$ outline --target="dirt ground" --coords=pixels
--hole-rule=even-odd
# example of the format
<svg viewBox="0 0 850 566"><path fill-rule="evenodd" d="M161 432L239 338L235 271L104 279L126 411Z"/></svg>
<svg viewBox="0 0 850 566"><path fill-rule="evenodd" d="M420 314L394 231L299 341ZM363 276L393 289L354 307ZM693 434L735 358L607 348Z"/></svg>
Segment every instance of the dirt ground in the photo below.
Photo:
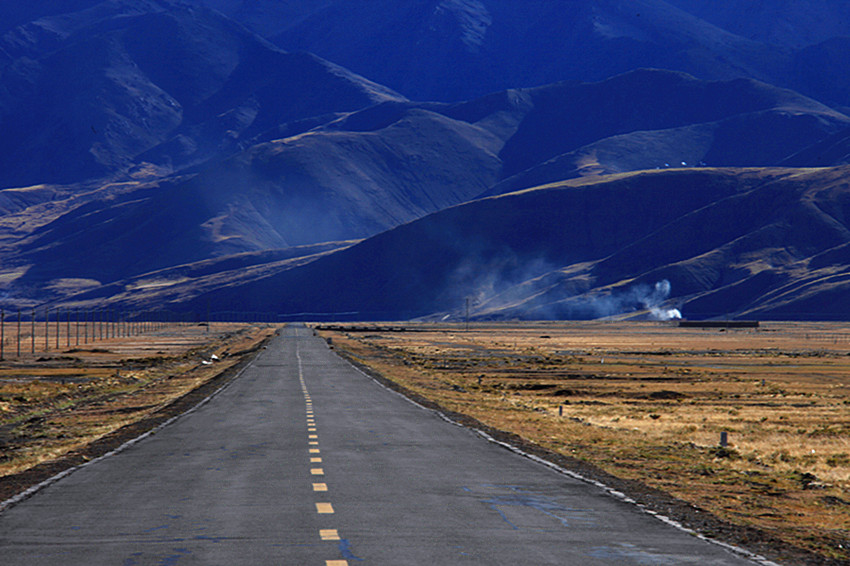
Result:
<svg viewBox="0 0 850 566"><path fill-rule="evenodd" d="M139 328L137 334L104 334L78 345L48 343L50 348L44 347L44 334L37 334L36 353L24 348L20 357L6 344L6 359L0 362L0 502L62 470L103 454L192 406L234 374L276 329L267 325L212 323L209 328L205 325L174 324Z"/></svg>
<svg viewBox="0 0 850 566"><path fill-rule="evenodd" d="M323 332L341 352L415 395L432 401L447 412L509 434L572 467L577 467L642 496L642 501L708 534L766 553L792 564L845 564L850 562L850 325L809 323L768 323L755 330L680 328L670 323L576 323L475 324L468 331L462 326L419 324L393 328L375 326Z"/></svg>

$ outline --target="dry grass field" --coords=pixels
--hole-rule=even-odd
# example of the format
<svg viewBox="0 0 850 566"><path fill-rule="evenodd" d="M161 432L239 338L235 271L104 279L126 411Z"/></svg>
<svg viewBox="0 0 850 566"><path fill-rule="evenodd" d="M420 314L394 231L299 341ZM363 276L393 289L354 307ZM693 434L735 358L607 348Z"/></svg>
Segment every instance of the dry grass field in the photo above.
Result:
<svg viewBox="0 0 850 566"><path fill-rule="evenodd" d="M58 349L50 339L45 342L42 325L36 328L36 350L34 355L29 341L19 357L15 345L6 344L6 359L0 362L0 478L11 477L44 462L59 458L125 426L150 416L170 403L231 368L275 330L271 327L242 324L213 323L211 327L191 325L169 325L150 329L139 335L92 339L86 343L69 347L63 336ZM1 494L9 495L7 488Z"/></svg>
<svg viewBox="0 0 850 566"><path fill-rule="evenodd" d="M423 324L405 326L405 331L367 330L325 333L335 346L386 377L452 411L468 415L489 426L517 434L546 449L592 463L612 475L658 488L736 525L746 525L837 562L850 561L850 325L809 323L768 323L755 330L686 329L667 323L578 322L574 323L478 324L470 327ZM719 446L722 432L728 434L728 447Z"/></svg>

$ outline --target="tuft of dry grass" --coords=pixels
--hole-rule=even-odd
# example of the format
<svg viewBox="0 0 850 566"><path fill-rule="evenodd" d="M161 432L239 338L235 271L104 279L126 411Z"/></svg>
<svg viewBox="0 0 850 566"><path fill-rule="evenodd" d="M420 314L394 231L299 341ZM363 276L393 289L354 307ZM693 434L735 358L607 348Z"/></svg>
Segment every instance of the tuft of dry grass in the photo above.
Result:
<svg viewBox="0 0 850 566"><path fill-rule="evenodd" d="M389 378L451 410L474 417L489 426L517 434L548 449L588 461L621 478L639 480L737 524L755 526L793 544L839 560L850 560L850 324L769 323L756 330L686 329L663 323L581 323L478 324L466 332L462 327L427 324L408 325L407 332L334 332L333 343ZM722 432L727 433L729 446L719 446Z"/></svg>

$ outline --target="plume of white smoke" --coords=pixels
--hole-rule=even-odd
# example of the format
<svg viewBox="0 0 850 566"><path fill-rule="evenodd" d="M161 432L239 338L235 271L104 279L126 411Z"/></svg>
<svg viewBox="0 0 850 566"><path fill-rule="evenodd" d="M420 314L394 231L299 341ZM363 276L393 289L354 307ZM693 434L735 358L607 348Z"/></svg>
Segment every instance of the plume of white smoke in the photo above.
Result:
<svg viewBox="0 0 850 566"><path fill-rule="evenodd" d="M645 285L637 285L622 291L605 296L590 298L586 305L596 317L601 318L623 315L640 311L648 311L650 318L661 321L676 319L682 317L681 312L675 308L670 308L664 305L671 293L671 285L667 279L658 282L652 287Z"/></svg>
<svg viewBox="0 0 850 566"><path fill-rule="evenodd" d="M650 316L655 320L665 321L669 320L682 318L681 312L675 308L666 308L661 306L664 301L670 296L671 288L669 281L665 279L656 283L653 291L646 297L645 306L650 312Z"/></svg>
<svg viewBox="0 0 850 566"><path fill-rule="evenodd" d="M680 310L675 308L670 309L653 309L651 312L652 316L657 320L665 321L677 319L681 319L682 315Z"/></svg>
<svg viewBox="0 0 850 566"><path fill-rule="evenodd" d="M665 279L651 285L639 284L610 291L606 294L596 293L587 289L572 288L573 297L556 299L557 290L569 292L558 283L559 279L554 267L544 260L531 261L504 253L488 259L469 260L461 263L452 273L448 280L447 291L439 302L454 305L457 310L444 316L444 320L457 316L463 318L467 308L474 319L484 313L500 313L511 318L556 320L565 319L597 319L642 313L653 320L664 321L682 318L682 313L667 302L671 294L671 283Z"/></svg>

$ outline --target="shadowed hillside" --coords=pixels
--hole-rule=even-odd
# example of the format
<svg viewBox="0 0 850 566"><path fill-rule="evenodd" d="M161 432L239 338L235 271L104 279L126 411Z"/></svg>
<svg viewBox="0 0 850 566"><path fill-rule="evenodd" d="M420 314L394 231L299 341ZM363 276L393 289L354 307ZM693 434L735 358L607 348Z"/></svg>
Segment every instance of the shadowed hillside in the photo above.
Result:
<svg viewBox="0 0 850 566"><path fill-rule="evenodd" d="M108 191L50 208L52 217L28 232L16 228L5 260L10 274L5 291L32 298L56 287L55 281L69 279L111 283L173 266L236 254L341 240L366 238L434 212L469 201L482 194L497 194L569 178L696 163L715 165L774 165L790 154L797 154L799 165L807 165L804 151L808 145L849 126L849 118L796 93L748 80L707 82L670 71L639 70L598 83L563 83L533 89L506 91L461 104L386 102L353 112L325 115L279 125L254 138L249 148L187 176L153 183L142 190L129 187L118 195ZM15 208L16 218L27 219L51 193L36 190L25 208ZM22 191L8 192L19 200ZM620 101L629 92L630 104Z"/></svg>
<svg viewBox="0 0 850 566"><path fill-rule="evenodd" d="M69 183L120 172L150 161L160 174L239 151L241 142L284 122L334 111L349 111L382 101L401 99L392 92L314 56L284 53L231 21L204 9L163 0L132 3L104 2L65 16L50 16L8 31L0 40L0 119L5 133L0 142L0 188L41 183Z"/></svg>
<svg viewBox="0 0 850 566"><path fill-rule="evenodd" d="M271 304L280 313L351 313L352 319L404 318L426 316L460 316L469 297L474 316L492 318L592 318L643 312L646 316L678 309L688 318L752 316L775 318L844 318L850 311L833 299L847 292L850 203L846 168L805 170L687 170L635 173L593 181L574 181L479 201L449 209L382 234L307 265L199 299L238 305L248 310Z"/></svg>
<svg viewBox="0 0 850 566"><path fill-rule="evenodd" d="M821 312L818 297L842 292L843 169L789 171L769 168L846 165L849 119L848 39L839 35L848 13L832 0L808 2L808 12L791 2L747 6L750 21L735 21L732 2L692 0L509 2L505 0L294 1L240 0L71 0L0 6L0 253L0 288L9 307L56 301L86 290L74 300L105 299L138 305L157 300L185 303L220 289L222 296L250 288L251 300L227 296L253 310L275 309L281 312L358 312L366 316L448 315L470 296L477 316L586 317L681 306L693 317L733 313ZM776 84L816 93L830 106ZM428 101L413 102L373 79ZM273 290L280 284L290 290L284 303Z"/></svg>
<svg viewBox="0 0 850 566"><path fill-rule="evenodd" d="M850 10L842 0L752 2L736 0L598 0L590 3L571 0L517 2L509 0L379 0L364 4L338 0L278 2L274 0L199 0L224 12L285 49L311 51L419 100L464 100L507 88L530 87L565 80L595 81L645 66L683 71L704 79L754 78L796 90L833 105L849 107L850 78L833 67L848 59L845 46Z"/></svg>
<svg viewBox="0 0 850 566"><path fill-rule="evenodd" d="M847 117L797 93L750 80L702 81L684 74L653 70L638 70L597 83L563 83L526 91L532 107L500 153L504 163L503 176L512 176L525 171L539 177L540 170L529 171L544 162L558 157L557 166L549 175L528 186L575 176L587 168L596 174L703 163L712 166L774 165L801 148L820 141L827 132L833 133L849 121ZM553 170L554 162L545 165Z"/></svg>
<svg viewBox="0 0 850 566"><path fill-rule="evenodd" d="M448 2L421 0L369 2L369 6L337 0L316 13L305 13L305 19L268 37L284 49L307 49L419 100L458 100L512 87L529 87L565 79L597 80L644 66L681 70L707 78L729 78L740 75L743 68L751 77L766 78L774 56L766 46L737 37L658 0L575 2L527 2L520 4L507 0L465 0Z"/></svg>
<svg viewBox="0 0 850 566"><path fill-rule="evenodd" d="M734 34L753 40L788 48L801 47L817 44L834 37L846 35L850 26L850 6L842 0L822 0L801 2L797 0L772 0L768 2L741 2L737 0L668 0L669 3Z"/></svg>
<svg viewBox="0 0 850 566"><path fill-rule="evenodd" d="M69 211L34 231L31 236L20 243L9 259L27 267L27 272L16 281L15 287L41 286L56 278L89 278L105 283L154 270L225 255L370 236L397 225L473 198L497 179L499 160L488 148L493 145L492 135L471 125L453 121L441 115L415 108L404 110L398 119L376 132L325 130L258 145L185 182L160 184L119 197L94 201Z"/></svg>
<svg viewBox="0 0 850 566"><path fill-rule="evenodd" d="M785 159L782 164L790 167L822 166L841 165L850 164L850 128L840 131Z"/></svg>

